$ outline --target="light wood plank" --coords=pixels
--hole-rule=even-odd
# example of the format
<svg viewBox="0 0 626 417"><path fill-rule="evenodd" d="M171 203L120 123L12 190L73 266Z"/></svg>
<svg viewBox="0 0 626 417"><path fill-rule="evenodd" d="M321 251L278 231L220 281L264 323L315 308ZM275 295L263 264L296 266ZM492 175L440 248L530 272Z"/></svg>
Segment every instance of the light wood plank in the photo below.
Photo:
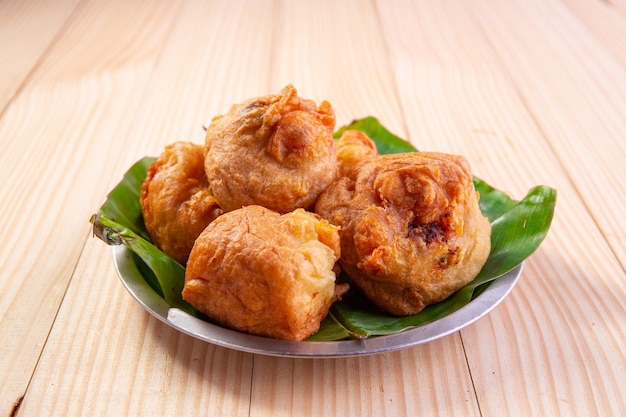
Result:
<svg viewBox="0 0 626 417"><path fill-rule="evenodd" d="M565 2L429 2L258 2L230 1L144 2L84 2L39 63L29 79L0 119L0 202L0 241L9 243L0 254L0 381L0 411L7 415L29 385L19 416L41 415L42 409L54 415L415 415L626 415L625 315L626 277L624 272L622 206L624 108L620 43L601 44L623 30L615 17L603 28L592 12L602 6ZM300 360L253 356L198 342L153 319L125 293L113 270L109 249L89 235L87 219L132 162L177 139L203 140L202 126L236 102L251 96L274 92L289 82L313 100L329 99L337 111L338 125L371 113L420 148L466 154L476 174L519 198L533 185L543 183L559 189L558 211L549 238L527 264L519 286L492 314L461 332L427 345L388 354L348 359ZM595 131L612 152L594 147ZM617 207L602 207L595 199L608 197ZM607 220L617 220L613 230Z"/></svg>
<svg viewBox="0 0 626 417"><path fill-rule="evenodd" d="M580 194L622 265L626 270L626 219L623 215L626 210L626 196L623 192L622 178L626 178L626 143L623 136L626 126L626 68L602 43L584 28L584 24L573 16L560 1L538 2L521 2L509 8L485 1L476 14L481 21L490 40L502 58L504 64L519 88L520 93L555 151L569 176L573 179ZM622 37L616 37L615 46L624 41ZM602 137L602 146L597 146L597 139ZM537 25L539 20L545 23Z"/></svg>
<svg viewBox="0 0 626 417"><path fill-rule="evenodd" d="M521 2L504 10L487 3L476 12L487 33L519 88L521 95L558 155L559 160L576 186L576 190L610 246L597 237L591 227L583 227L583 208L570 204L560 211L562 224L555 232L555 246L549 253L553 254L538 266L543 282L536 293L550 296L530 297L521 311L531 308L536 316L550 319L538 320L536 326L542 329L539 337L554 364L554 380L547 375L541 378L539 406L548 414L619 415L626 413L626 390L620 387L619 381L626 379L626 363L614 359L626 357L626 328L622 319L626 312L623 300L626 295L624 267L626 263L626 225L621 214L626 207L621 180L626 174L623 162L626 156L623 133L626 129L626 86L624 82L626 69L614 56L607 47L581 28L581 22L564 11L560 2ZM534 349L528 347L521 354L529 358L535 356ZM621 267L614 267L614 255L621 263ZM533 24L538 18L545 22L539 27ZM575 367L576 362L585 364L583 369ZM600 136L603 145L599 147L596 141ZM559 289L557 294L550 294L555 287ZM510 21L505 30L501 24ZM570 383L560 381L564 376ZM524 54L523 63L518 51ZM562 369L577 370L570 373ZM557 322L553 317L563 318Z"/></svg>
<svg viewBox="0 0 626 417"><path fill-rule="evenodd" d="M44 55L59 34L70 17L80 3L80 0L57 2L41 0L5 0L0 3L0 63L0 114L22 86L39 61L45 58Z"/></svg>
<svg viewBox="0 0 626 417"><path fill-rule="evenodd" d="M204 4L189 0L159 63L158 72L151 82L151 90L143 99L143 103L125 134L129 139L128 147L116 169L118 178L136 160L147 155L157 156L167 144L180 140L204 144L205 127L209 125L213 117L228 112L232 105L252 97L273 93L269 85L272 67L266 64L272 48L274 0L263 0L251 5L244 1L231 2L220 0Z"/></svg>
<svg viewBox="0 0 626 417"><path fill-rule="evenodd" d="M600 284L604 274L612 274L612 281L624 280L610 268L590 268L570 261L572 253L553 252L552 248L537 253L527 265L520 285L497 313L462 332L483 415L545 416L572 415L622 415L626 409L622 385L626 372L624 364L619 358L625 357L624 344L625 335L623 323L622 284L615 282L618 297L604 289L607 284ZM566 240L571 241L571 236L560 236L555 238L557 245Z"/></svg>
<svg viewBox="0 0 626 417"><path fill-rule="evenodd" d="M426 347L418 347L399 353L355 359L333 359L318 361L285 360L273 358L255 357L251 412L255 416L284 415L358 415L389 416L421 414L426 415L479 415L460 340L453 336ZM299 88L302 95L317 100L328 99L336 111L339 126L356 118L371 115L378 117L386 126L401 135L405 133L405 115L399 105L393 75L389 70L386 45L381 40L381 29L376 10L371 4L357 1L347 2L326 1L310 3L283 2L277 13L275 43L272 84L277 88L289 82ZM403 362L404 366L391 368L393 363ZM350 18L356 9L359 18ZM445 380L454 380L455 384L447 384ZM386 392L397 393L391 397Z"/></svg>
<svg viewBox="0 0 626 417"><path fill-rule="evenodd" d="M485 28L473 16L488 12L450 1L434 3L396 3L380 8L389 43L406 45L394 57L398 83L404 86L401 95L403 107L420 109L407 123L414 142L419 146L467 155L478 176L519 198L534 184L549 184L560 191L556 214L550 234L538 252L530 258L519 285L505 302L486 318L461 331L482 415L563 415L572 411L586 415L618 415L624 406L619 393L614 394L615 383L626 376L624 364L615 364L613 358L623 356L626 329L621 319L626 288L623 271L561 164L568 156L545 143L546 128L537 125L536 118L503 65L485 37ZM577 369L580 362L588 363L583 374ZM521 18L514 10L509 13L512 20ZM594 288L610 288L615 292L598 291ZM509 22L499 22L504 29ZM411 28L412 17L417 23Z"/></svg>
<svg viewBox="0 0 626 417"><path fill-rule="evenodd" d="M165 325L145 312L128 294L117 278L111 260L110 249L97 240L89 239L73 278L30 387L20 410L20 416L37 416L44 410L51 415L91 416L95 409L102 415L213 415L248 416L249 396L252 355L214 346L185 335Z"/></svg>
<svg viewBox="0 0 626 417"><path fill-rule="evenodd" d="M597 0L613 8L620 13L626 18L626 1L624 0Z"/></svg>
<svg viewBox="0 0 626 417"><path fill-rule="evenodd" d="M335 110L338 127L349 123L355 119L373 115L390 129L401 134L405 132L404 117L397 98L392 75L387 64L386 46L380 36L380 28L375 8L365 2L352 0L347 2L326 1L309 4L302 2L282 2L276 13L277 26L274 41L271 84L276 91L288 83L294 84L302 96L319 101L328 100ZM358 9L358 19L349 17Z"/></svg>
<svg viewBox="0 0 626 417"><path fill-rule="evenodd" d="M105 409L107 415L248 415L252 366L252 355L220 348L197 341L149 317L124 291L114 273L110 253L103 243L96 239L88 241L48 341L51 350L45 350L22 407L23 415L37 415L37 410L55 406L60 415L90 415L91 408ZM272 2L257 2L254 7L243 2L222 1L210 3L190 1L184 4L171 32L163 42L164 48L135 110L119 120L120 127L114 134L125 146L108 159L112 167L99 175L108 186L100 189L101 196L120 179L125 170L137 159L161 152L165 145L176 140L191 140L199 142L203 139L202 125L208 123L213 115L226 111L234 101L267 90L268 71L260 69L250 74L248 70L270 53ZM85 323L78 313L85 304L101 304L104 308L120 296L121 300L115 307L116 317L94 312L92 326L111 336L100 341L97 349L93 346L93 339L85 335L73 336L70 329ZM93 289L91 264L96 259L103 281L100 289ZM71 339L70 353L59 358L54 347ZM68 369L67 384L73 383L75 391L64 389L58 369ZM93 381L98 381L99 390L81 389ZM248 36L234 35L241 27L249 29ZM102 392L115 396L120 401L112 402ZM122 359L116 359L114 352L126 352ZM85 366L85 358L95 364ZM93 205L89 210L96 211L99 205Z"/></svg>
<svg viewBox="0 0 626 417"><path fill-rule="evenodd" d="M89 215L99 203L109 179L102 175L125 144L114 136L121 116L138 106L146 80L160 51L159 45L167 34L169 17L176 14L176 7L146 2L121 2L85 2L73 26L67 28L31 76L29 82L0 119L0 142L3 148L0 157L0 175L3 179L0 200L4 202L0 207L0 237L6 248L0 255L0 333L3 354L0 359L0 379L4 381L0 388L0 409L3 415L23 396L44 345L89 230ZM118 9L118 14L106 14L110 7ZM102 36L103 29L110 29L106 36Z"/></svg>
<svg viewBox="0 0 626 417"><path fill-rule="evenodd" d="M622 15L616 7L610 1L594 0L564 0L564 2L577 19L590 31L592 36L598 40L595 44L595 48L606 49L613 59L617 60L623 67L626 67L626 14ZM560 9L561 13L565 13L564 9ZM623 9L626 11L626 2Z"/></svg>
<svg viewBox="0 0 626 417"><path fill-rule="evenodd" d="M390 416L434 415L439 416L480 416L474 394L472 382L465 366L464 352L456 334L429 344L391 353L343 359L297 360L255 356L251 417L268 416Z"/></svg>

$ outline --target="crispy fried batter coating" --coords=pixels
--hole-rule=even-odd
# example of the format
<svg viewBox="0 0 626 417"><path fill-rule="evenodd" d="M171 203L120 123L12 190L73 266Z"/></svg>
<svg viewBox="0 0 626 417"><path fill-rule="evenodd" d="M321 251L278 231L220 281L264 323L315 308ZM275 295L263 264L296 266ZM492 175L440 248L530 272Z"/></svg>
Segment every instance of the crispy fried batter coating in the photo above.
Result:
<svg viewBox="0 0 626 417"><path fill-rule="evenodd" d="M481 213L468 162L461 156L421 152L378 156L356 165L347 176L337 180L321 195L316 205L316 212L334 224L341 227L342 267L365 295L381 309L395 315L410 315L421 311L425 306L441 301L468 283L479 273L489 254L491 227L489 222Z"/></svg>
<svg viewBox="0 0 626 417"><path fill-rule="evenodd" d="M204 147L190 142L176 142L166 147L164 151L148 168L147 176L142 185L140 202L145 225L155 245L168 255L180 263L185 264L195 240L209 223L223 213L212 194L204 170Z"/></svg>
<svg viewBox="0 0 626 417"><path fill-rule="evenodd" d="M282 215L261 206L248 206L224 214L208 226L195 243L187 265L183 298L204 314L225 326L248 333L287 340L302 340L316 332L332 303L348 289L346 284L336 285L334 267L340 255L339 229L315 214L301 209Z"/></svg>
<svg viewBox="0 0 626 417"><path fill-rule="evenodd" d="M324 101L317 107L313 101L299 97L295 88L289 84L278 94L254 98L233 106L228 113L214 118L206 131L206 172L213 192L222 208L229 211L248 205L260 205L285 214L297 208L311 209L318 196L337 176L338 169L332 133L335 125L334 111L329 103Z"/></svg>
<svg viewBox="0 0 626 417"><path fill-rule="evenodd" d="M378 155L378 152L375 143L363 132L355 130L347 130L342 133L340 138L335 142L337 158L339 163L339 176L345 176L350 169L359 162Z"/></svg>

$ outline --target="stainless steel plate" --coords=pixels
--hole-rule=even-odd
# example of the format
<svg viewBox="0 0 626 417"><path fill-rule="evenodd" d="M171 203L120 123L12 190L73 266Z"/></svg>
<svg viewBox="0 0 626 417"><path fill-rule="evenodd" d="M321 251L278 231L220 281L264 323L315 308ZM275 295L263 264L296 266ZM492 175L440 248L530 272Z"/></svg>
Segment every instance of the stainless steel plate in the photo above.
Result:
<svg viewBox="0 0 626 417"><path fill-rule="evenodd" d="M194 317L179 309L170 307L159 295L143 282L143 277L137 267L131 252L123 246L113 246L114 264L123 284L139 304L151 314L171 327L196 338L216 345L247 352L275 356L312 358L347 357L392 351L429 342L453 333L473 323L487 314L499 304L510 292L517 282L522 271L523 263L496 280L474 300L459 310L434 322L396 334L369 338L364 340L351 340L316 342L303 341L299 342L285 341L246 334L221 327Z"/></svg>

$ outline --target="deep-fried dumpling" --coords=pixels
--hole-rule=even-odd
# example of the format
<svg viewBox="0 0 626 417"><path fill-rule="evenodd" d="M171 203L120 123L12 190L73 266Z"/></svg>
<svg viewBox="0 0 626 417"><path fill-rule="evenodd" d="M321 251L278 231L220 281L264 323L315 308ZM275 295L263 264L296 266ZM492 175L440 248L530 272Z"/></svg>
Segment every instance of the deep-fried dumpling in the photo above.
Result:
<svg viewBox="0 0 626 417"><path fill-rule="evenodd" d="M148 168L147 176L142 185L140 203L146 228L154 244L165 253L180 263L185 264L195 240L209 223L223 213L212 194L204 170L204 147L190 142L176 142L166 147L164 151Z"/></svg>
<svg viewBox="0 0 626 417"><path fill-rule="evenodd" d="M288 340L301 340L316 332L332 303L347 290L347 284L336 284L335 265L340 256L340 246L338 228L315 214L301 209L282 215L261 206L249 206L223 214L209 225L196 241L187 265L183 298L200 311L219 323L233 329L253 334Z"/></svg>
<svg viewBox="0 0 626 417"><path fill-rule="evenodd" d="M346 130L341 134L340 138L336 140L335 144L337 157L339 165L339 176L344 176L356 164L364 160L379 155L375 143L363 132L356 130Z"/></svg>
<svg viewBox="0 0 626 417"><path fill-rule="evenodd" d="M336 121L331 105L324 100L318 107L313 101L298 97L295 87L288 85L278 94L254 98L233 106L228 113L214 118L206 132L206 171L212 190L220 205L226 212L249 205L260 205L285 214L297 208L311 209L319 194L337 177L338 167L332 135Z"/></svg>
<svg viewBox="0 0 626 417"><path fill-rule="evenodd" d="M415 314L426 306L443 300L472 280L480 271L489 254L491 227L489 222L481 213L469 165L463 157L438 153L421 152L378 156L358 164L344 177L337 180L319 197L315 211L340 228L342 253L341 266L363 293L381 309L395 315Z"/></svg>

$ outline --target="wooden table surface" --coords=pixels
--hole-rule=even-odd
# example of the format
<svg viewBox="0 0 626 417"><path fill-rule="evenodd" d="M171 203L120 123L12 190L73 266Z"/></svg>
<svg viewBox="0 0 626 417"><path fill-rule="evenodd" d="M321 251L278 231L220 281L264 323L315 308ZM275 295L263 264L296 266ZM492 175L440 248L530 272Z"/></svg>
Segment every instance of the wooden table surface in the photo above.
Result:
<svg viewBox="0 0 626 417"><path fill-rule="evenodd" d="M0 0L0 416L403 416L626 416L626 0L316 1ZM552 228L542 246L529 258L516 288L493 312L467 328L433 342L388 353L337 359L293 359L246 353L202 342L168 327L147 313L124 289L114 270L110 248L92 236L89 219L129 166L142 156L159 154L165 145L177 140L203 142L203 127L233 104L254 96L273 93L292 82L302 96L334 105L338 127L370 114L421 149L463 154L478 177L518 199L539 183L556 188L559 194Z"/></svg>

